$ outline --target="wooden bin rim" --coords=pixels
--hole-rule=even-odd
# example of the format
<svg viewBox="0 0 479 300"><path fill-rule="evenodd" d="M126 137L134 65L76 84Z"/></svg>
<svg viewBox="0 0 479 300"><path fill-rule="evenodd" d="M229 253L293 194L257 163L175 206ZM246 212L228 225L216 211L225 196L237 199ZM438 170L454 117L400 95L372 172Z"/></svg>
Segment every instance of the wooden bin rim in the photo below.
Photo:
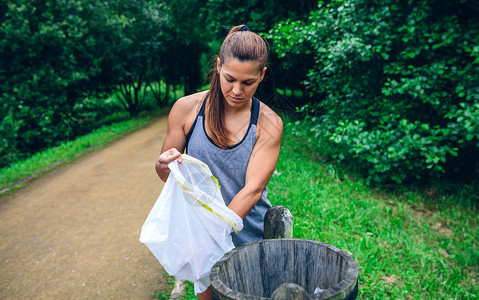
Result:
<svg viewBox="0 0 479 300"><path fill-rule="evenodd" d="M235 248L228 252L219 260L215 264L212 268L210 274L210 279L212 288L221 294L234 299L258 299L263 300L268 298L251 295L246 295L232 289L224 284L218 277L219 270L223 263L231 257L245 248L255 244L280 242L305 243L313 244L331 249L346 260L348 264L347 272L343 279L339 283L320 293L311 295L312 299L328 299L332 298L337 299L342 299L350 294L356 286L358 278L358 265L352 258L352 257L342 250L332 245L317 241L301 239L265 239L247 243Z"/></svg>

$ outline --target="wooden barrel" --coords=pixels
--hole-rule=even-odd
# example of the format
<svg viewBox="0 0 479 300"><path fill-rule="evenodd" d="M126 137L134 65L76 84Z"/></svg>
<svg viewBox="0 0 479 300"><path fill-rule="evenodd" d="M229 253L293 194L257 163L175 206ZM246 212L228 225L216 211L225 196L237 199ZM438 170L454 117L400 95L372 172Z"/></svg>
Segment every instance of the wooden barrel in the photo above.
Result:
<svg viewBox="0 0 479 300"><path fill-rule="evenodd" d="M269 299L275 290L284 283L293 283L302 287L312 299L355 299L357 295L358 273L358 266L350 256L343 251L331 245L315 241L296 239L273 239L269 240L261 240L238 247L229 252L213 266L210 275L212 291L220 300L231 299Z"/></svg>

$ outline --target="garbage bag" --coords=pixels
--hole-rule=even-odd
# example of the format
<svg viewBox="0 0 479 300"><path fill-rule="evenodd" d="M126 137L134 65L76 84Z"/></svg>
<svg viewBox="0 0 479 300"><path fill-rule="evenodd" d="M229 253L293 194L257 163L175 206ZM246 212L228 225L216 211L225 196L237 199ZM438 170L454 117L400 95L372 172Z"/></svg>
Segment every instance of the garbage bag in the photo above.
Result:
<svg viewBox="0 0 479 300"><path fill-rule="evenodd" d="M219 182L212 174L208 166L199 160L187 155L182 155L183 162L179 164L176 160L168 165L171 172L156 202L141 229L140 242L145 244L158 260L168 274L184 280L195 282L195 293L203 292L210 285L209 274L212 267L224 254L234 248L231 235L233 230L237 233L241 231L243 226L242 219L225 205L220 190Z"/></svg>

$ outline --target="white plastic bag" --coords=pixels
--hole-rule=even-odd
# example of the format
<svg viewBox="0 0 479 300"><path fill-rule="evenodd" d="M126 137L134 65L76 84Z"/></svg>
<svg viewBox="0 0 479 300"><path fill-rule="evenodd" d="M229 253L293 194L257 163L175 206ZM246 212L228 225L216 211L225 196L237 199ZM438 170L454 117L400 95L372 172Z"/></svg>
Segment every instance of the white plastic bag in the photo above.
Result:
<svg viewBox="0 0 479 300"><path fill-rule="evenodd" d="M215 262L234 247L230 233L234 230L237 234L243 227L242 219L226 206L223 200L218 182L206 164L188 155L182 155L183 161L180 165L176 160L168 165L171 172L159 197L143 225L140 236L140 241L146 245L158 260L168 274L195 283L195 293L203 292L210 285L209 278L209 273Z"/></svg>

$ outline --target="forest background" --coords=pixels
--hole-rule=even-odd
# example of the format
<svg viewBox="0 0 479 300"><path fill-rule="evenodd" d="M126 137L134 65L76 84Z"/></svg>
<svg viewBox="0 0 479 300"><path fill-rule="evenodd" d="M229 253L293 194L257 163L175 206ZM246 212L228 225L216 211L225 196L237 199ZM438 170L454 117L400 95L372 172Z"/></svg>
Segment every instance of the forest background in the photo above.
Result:
<svg viewBox="0 0 479 300"><path fill-rule="evenodd" d="M258 93L259 98L280 110L301 107L295 117L322 160L341 163L364 176L369 185L421 185L443 180L475 187L479 172L479 23L475 21L479 11L477 1L406 1L388 0L379 4L366 0L320 1L247 1L239 5L232 1L83 1L2 1L0 5L0 169L40 151L85 134L112 122L136 116L143 111L167 106L176 100L176 90L182 89L185 94L191 93L208 83L208 72L222 40L231 26L245 23L269 40L271 51L268 74Z"/></svg>

